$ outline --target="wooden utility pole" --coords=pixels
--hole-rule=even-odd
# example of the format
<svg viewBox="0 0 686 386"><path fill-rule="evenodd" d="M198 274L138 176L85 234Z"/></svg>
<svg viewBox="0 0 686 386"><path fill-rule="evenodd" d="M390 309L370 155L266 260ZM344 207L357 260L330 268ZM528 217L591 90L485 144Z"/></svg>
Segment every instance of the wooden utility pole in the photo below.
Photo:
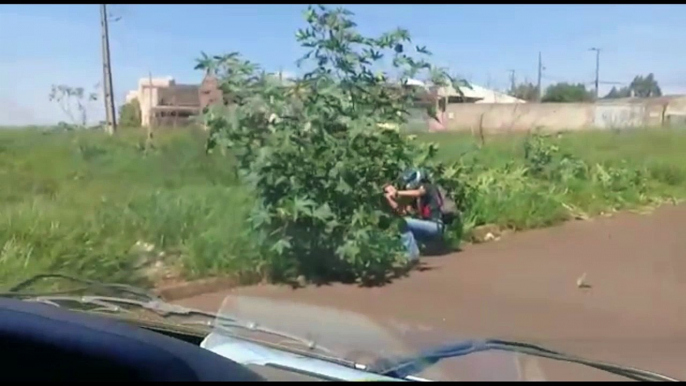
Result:
<svg viewBox="0 0 686 386"><path fill-rule="evenodd" d="M110 56L109 39L107 12L106 4L101 4L100 8L101 14L101 24L103 67L103 83L104 99L107 124L106 129L109 134L114 134L117 128L116 119L116 114L114 102Z"/></svg>
<svg viewBox="0 0 686 386"><path fill-rule="evenodd" d="M510 72L510 80L511 86L510 93L514 93L516 88L516 83L515 74L516 74L514 69L509 70L507 71Z"/></svg>
<svg viewBox="0 0 686 386"><path fill-rule="evenodd" d="M596 53L596 62L595 81L595 99L597 100L599 96L599 60L601 48L594 47L589 49L591 50L589 51L595 51Z"/></svg>
<svg viewBox="0 0 686 386"><path fill-rule="evenodd" d="M153 109L152 104L153 96L152 98L153 88L153 81L152 74L153 73L149 72L148 85L147 89L148 91L148 120L146 141L145 148L146 152L153 147L153 122L154 124L153 115Z"/></svg>
<svg viewBox="0 0 686 386"><path fill-rule="evenodd" d="M537 100L540 104L542 97L542 74L543 68L541 52L539 50L538 61L538 67L537 88Z"/></svg>

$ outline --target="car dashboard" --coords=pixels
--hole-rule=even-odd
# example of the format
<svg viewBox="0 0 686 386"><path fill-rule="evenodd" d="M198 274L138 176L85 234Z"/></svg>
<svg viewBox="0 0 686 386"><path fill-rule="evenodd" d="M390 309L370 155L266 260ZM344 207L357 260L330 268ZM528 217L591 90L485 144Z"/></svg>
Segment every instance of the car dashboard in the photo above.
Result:
<svg viewBox="0 0 686 386"><path fill-rule="evenodd" d="M366 380L368 373L303 356L284 354L288 360L272 360L274 356L262 356L267 360L255 360L254 354L261 346L243 346L241 341L212 333L206 337L153 327L144 324L142 328L108 317L71 311L62 308L40 303L0 298L0 341L3 347L9 350L4 357L2 379L6 381L96 381L100 380L129 382L134 381L324 381L336 379L322 376L307 370L322 367L328 368L327 374L339 372L346 379ZM271 354L279 355L279 351L271 349ZM292 366L283 366L282 363L296 363Z"/></svg>

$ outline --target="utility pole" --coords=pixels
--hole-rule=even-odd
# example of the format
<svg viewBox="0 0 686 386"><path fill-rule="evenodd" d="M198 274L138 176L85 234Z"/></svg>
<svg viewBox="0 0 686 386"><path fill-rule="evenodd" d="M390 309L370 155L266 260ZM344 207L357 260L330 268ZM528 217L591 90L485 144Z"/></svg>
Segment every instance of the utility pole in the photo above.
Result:
<svg viewBox="0 0 686 386"><path fill-rule="evenodd" d="M153 146L153 126L154 122L153 117L152 101L153 83L152 74L153 73L149 72L148 83L148 88L147 86L148 94L148 120L146 141L145 148L146 153Z"/></svg>
<svg viewBox="0 0 686 386"><path fill-rule="evenodd" d="M511 86L510 93L514 93L516 88L515 70L513 69L507 71L510 73L510 80Z"/></svg>
<svg viewBox="0 0 686 386"><path fill-rule="evenodd" d="M589 49L591 51L595 51L596 53L596 62L595 83L595 99L597 100L599 96L599 61L601 48L594 47Z"/></svg>
<svg viewBox="0 0 686 386"><path fill-rule="evenodd" d="M101 14L102 56L103 54L103 83L104 99L106 115L107 125L106 129L109 134L114 134L117 128L116 119L116 114L114 104L111 67L110 57L109 38L107 14L106 4L101 4L100 8Z"/></svg>
<svg viewBox="0 0 686 386"><path fill-rule="evenodd" d="M542 58L541 52L539 50L538 61L538 67L537 88L537 100L540 104L542 97L542 73L543 69Z"/></svg>

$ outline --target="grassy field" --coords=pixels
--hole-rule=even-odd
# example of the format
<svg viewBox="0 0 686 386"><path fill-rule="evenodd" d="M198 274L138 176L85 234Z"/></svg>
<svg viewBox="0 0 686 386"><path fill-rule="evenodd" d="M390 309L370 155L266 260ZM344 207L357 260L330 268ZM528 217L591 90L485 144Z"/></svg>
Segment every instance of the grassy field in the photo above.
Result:
<svg viewBox="0 0 686 386"><path fill-rule="evenodd" d="M46 133L40 130L0 130L0 286L6 286L39 272L64 272L86 278L119 282L146 283L146 275L136 273L153 262L162 261L168 270L191 278L233 272L254 273L261 263L244 221L252 205L250 193L237 182L229 157L205 154L203 133L171 131L156 138L156 148L148 153L143 150L143 134L137 131L125 131L112 138L96 132ZM686 130L661 130L615 132L589 132L566 134L551 140L556 146L580 159L587 169L585 174L565 174L567 166L557 168L554 175L532 176L526 170L530 166L524 158L524 136L489 136L483 148L472 136L457 134L424 134L419 137L441 143L441 157L460 160L470 168L468 179L473 191L469 210L465 214L465 229L490 222L512 230L544 226L578 216L659 203L666 199L686 197Z"/></svg>
<svg viewBox="0 0 686 386"><path fill-rule="evenodd" d="M204 138L200 135L178 132L160 136L156 142L156 150L146 153L141 150L143 138L139 133L122 133L113 139L96 132L43 134L39 131L0 131L0 283L7 284L39 272L69 272L84 277L111 281L140 282L143 278L131 276L135 266L148 263L141 257L164 251L167 263L174 269L182 267L185 274L192 277L242 270L252 250L245 235L244 219L251 205L250 198L246 191L236 184L233 171L226 157L204 155ZM155 245L155 249L146 255L142 254L136 242Z"/></svg>
<svg viewBox="0 0 686 386"><path fill-rule="evenodd" d="M527 163L524 158L525 135L503 135L486 137L483 147L477 139L468 134L441 133L420 135L420 140L433 140L441 145L440 156L447 160L461 159L465 163L478 168L471 174L472 182L480 191L465 218L467 232L474 225L491 223L517 230L550 225L574 217L594 216L604 212L654 205L686 197L686 132L684 128L616 131L587 131L553 135L549 142L559 147L560 153L568 153L577 158L588 168L586 174L562 173L562 177L535 178L526 174ZM569 171L570 167L558 162L561 172Z"/></svg>

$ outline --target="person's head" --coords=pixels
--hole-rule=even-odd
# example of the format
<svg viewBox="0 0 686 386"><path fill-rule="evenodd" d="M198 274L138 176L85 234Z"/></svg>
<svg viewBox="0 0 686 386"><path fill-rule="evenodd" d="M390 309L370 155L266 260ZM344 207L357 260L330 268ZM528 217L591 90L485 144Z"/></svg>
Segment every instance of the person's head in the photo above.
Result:
<svg viewBox="0 0 686 386"><path fill-rule="evenodd" d="M428 175L425 171L418 168L412 168L405 172L402 176L402 181L406 189L414 189L418 188L421 183L428 181Z"/></svg>
<svg viewBox="0 0 686 386"><path fill-rule="evenodd" d="M391 183L384 185L383 188L384 193L388 193L392 191L394 188L394 187Z"/></svg>

